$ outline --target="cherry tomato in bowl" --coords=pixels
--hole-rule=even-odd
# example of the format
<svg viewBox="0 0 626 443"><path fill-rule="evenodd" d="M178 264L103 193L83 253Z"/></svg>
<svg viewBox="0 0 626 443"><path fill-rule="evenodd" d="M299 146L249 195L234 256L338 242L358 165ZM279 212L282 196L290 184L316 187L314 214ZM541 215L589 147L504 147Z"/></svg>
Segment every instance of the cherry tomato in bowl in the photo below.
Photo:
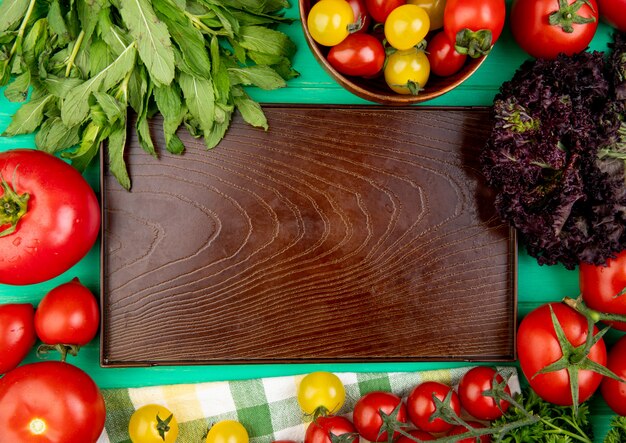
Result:
<svg viewBox="0 0 626 443"><path fill-rule="evenodd" d="M0 193L0 243L0 284L24 285L42 282L55 277L66 271L84 257L94 244L98 236L100 227L100 210L97 198L93 190L77 170L57 157L38 150L17 149L0 153L0 171L2 186Z"/></svg>
<svg viewBox="0 0 626 443"><path fill-rule="evenodd" d="M428 15L425 10L418 6L410 4L406 4L398 7L391 11L384 23L384 31L385 37L390 45L397 50L407 50L415 46L425 38L429 30L430 22Z"/></svg>
<svg viewBox="0 0 626 443"><path fill-rule="evenodd" d="M384 71L385 80L388 86L395 92L399 94L407 94L418 95L425 86L428 81L430 74L430 65L427 57L423 51L415 48L403 51L397 51L388 56Z"/></svg>
<svg viewBox="0 0 626 443"><path fill-rule="evenodd" d="M327 57L330 64L339 72L346 75L368 77L374 76L381 72L386 58L384 47L380 41L371 35L367 34L357 33L350 35L340 43L330 49Z"/></svg>
<svg viewBox="0 0 626 443"><path fill-rule="evenodd" d="M333 46L339 44L348 36L355 21L354 13L349 3L345 1L331 0L320 0L311 7L307 17L307 23L308 29L313 39L320 44L326 46Z"/></svg>
<svg viewBox="0 0 626 443"><path fill-rule="evenodd" d="M445 77L453 75L462 69L465 64L467 59L467 55L461 54L455 49L454 45L448 38L444 31L436 33L429 42L427 48L427 55L430 65L431 72L438 76Z"/></svg>

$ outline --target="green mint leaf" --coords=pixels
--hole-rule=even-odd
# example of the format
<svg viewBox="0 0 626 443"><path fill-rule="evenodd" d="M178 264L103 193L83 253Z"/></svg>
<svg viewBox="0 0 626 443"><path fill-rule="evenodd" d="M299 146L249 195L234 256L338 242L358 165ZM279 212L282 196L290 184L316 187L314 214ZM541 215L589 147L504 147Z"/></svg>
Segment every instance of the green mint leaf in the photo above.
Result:
<svg viewBox="0 0 626 443"><path fill-rule="evenodd" d="M31 79L30 71L26 71L15 79L13 82L8 85L4 92L5 97L12 102L22 102L26 100Z"/></svg>
<svg viewBox="0 0 626 443"><path fill-rule="evenodd" d="M92 42L89 50L90 60L90 69L89 71L91 76L95 75L103 70L114 61L114 57L110 50L107 44L102 40L96 38Z"/></svg>
<svg viewBox="0 0 626 443"><path fill-rule="evenodd" d="M44 80L44 84L49 93L59 98L64 99L70 91L83 83L81 79L77 78L67 77L61 77L50 75Z"/></svg>
<svg viewBox="0 0 626 443"><path fill-rule="evenodd" d="M125 120L126 116L126 106L120 102L112 96L106 93L100 92L94 92L93 95L99 105L105 114L107 118L109 124L113 124L119 120Z"/></svg>
<svg viewBox="0 0 626 443"><path fill-rule="evenodd" d="M214 13L218 19L223 29L224 34L230 38L234 38L235 34L239 34L240 28L239 23L235 17L225 8L216 4L210 4L210 3L206 6Z"/></svg>
<svg viewBox="0 0 626 443"><path fill-rule="evenodd" d="M0 33L15 29L16 25L23 19L29 6L30 2L35 0L4 0L0 6Z"/></svg>
<svg viewBox="0 0 626 443"><path fill-rule="evenodd" d="M102 128L92 122L86 128L83 132L81 141L79 147L74 151L62 153L62 157L71 159L72 166L82 173L91 162L99 150L99 146L102 139Z"/></svg>
<svg viewBox="0 0 626 443"><path fill-rule="evenodd" d="M29 67L36 69L38 66L38 61L40 56L45 49L49 38L48 27L48 23L47 19L40 19L35 22L26 35L22 45L22 55L24 60Z"/></svg>
<svg viewBox="0 0 626 443"><path fill-rule="evenodd" d="M144 98L148 89L148 76L147 72L143 66L139 66L132 72L128 86L128 102L137 114L142 113Z"/></svg>
<svg viewBox="0 0 626 443"><path fill-rule="evenodd" d="M181 92L174 83L172 86L155 88L154 93L155 100L159 111L164 118L163 127L167 150L174 154L181 154L184 150L184 145L176 134L176 132L181 125L188 110L183 105L181 99Z"/></svg>
<svg viewBox="0 0 626 443"><path fill-rule="evenodd" d="M102 89L109 90L123 79L135 65L136 51L134 45L129 45L113 62L100 72L91 78L75 88L68 93L63 103L61 111L64 123L68 126L74 126L81 123L86 119L89 112L89 105L88 100L90 95L94 92Z"/></svg>
<svg viewBox="0 0 626 443"><path fill-rule="evenodd" d="M203 135L204 135L204 139L207 149L211 149L218 145L223 138L228 128L230 123L230 119L223 122L216 122L213 127L210 131L205 131Z"/></svg>
<svg viewBox="0 0 626 443"><path fill-rule="evenodd" d="M211 130L214 122L215 106L215 98L213 84L210 80L202 78L194 77L185 73L181 73L179 79L179 84L183 92L186 104L193 118L197 121L202 132L206 132Z"/></svg>
<svg viewBox="0 0 626 443"><path fill-rule="evenodd" d="M266 130L268 130L268 125L267 120L260 105L246 95L234 97L234 101L235 105L241 114L244 120L249 124L256 127L261 127Z"/></svg>
<svg viewBox="0 0 626 443"><path fill-rule="evenodd" d="M166 24L170 32L172 38L178 47L183 61L188 68L189 73L201 77L210 78L211 61L208 57L203 34L191 24L188 18L184 15L183 11L175 7L169 1L154 0L153 4L158 17Z"/></svg>
<svg viewBox="0 0 626 443"><path fill-rule="evenodd" d="M123 20L137 44L138 52L152 79L158 85L169 85L174 78L175 73L174 58L169 32L165 24L158 20L149 0L121 0L121 13Z"/></svg>
<svg viewBox="0 0 626 443"><path fill-rule="evenodd" d="M36 135L35 140L37 148L46 152L53 154L75 146L80 142L80 126L69 128L64 125L60 117L47 118Z"/></svg>
<svg viewBox="0 0 626 443"><path fill-rule="evenodd" d="M296 52L296 47L292 40L284 33L268 28L260 26L244 26L240 28L239 40L239 44L246 49L268 54L281 55L290 57Z"/></svg>
<svg viewBox="0 0 626 443"><path fill-rule="evenodd" d="M56 44L59 46L66 46L71 40L71 36L62 13L59 0L52 0L47 17L50 29L53 35L57 35L57 40Z"/></svg>
<svg viewBox="0 0 626 443"><path fill-rule="evenodd" d="M146 116L140 116L137 121L136 126L137 134L140 145L144 151L153 156L157 157L155 148L150 132L149 124L148 120Z"/></svg>
<svg viewBox="0 0 626 443"><path fill-rule="evenodd" d="M89 41L96 27L98 21L98 17L103 5L103 0L74 0L75 2L79 20L81 24L84 35L84 41Z"/></svg>
<svg viewBox="0 0 626 443"><path fill-rule="evenodd" d="M124 158L124 152L126 144L127 130L125 120L125 118L123 124L118 124L109 137L107 147L109 162L109 169L114 176L123 188L129 191L131 184Z"/></svg>
<svg viewBox="0 0 626 443"><path fill-rule="evenodd" d="M131 42L126 32L112 22L111 13L110 8L103 8L100 13L98 25L98 30L101 37L107 44L114 56L118 57Z"/></svg>
<svg viewBox="0 0 626 443"><path fill-rule="evenodd" d="M262 89L269 90L285 87L287 82L275 71L270 66L256 65L249 66L240 68L228 68L232 84L254 85Z"/></svg>
<svg viewBox="0 0 626 443"><path fill-rule="evenodd" d="M44 113L48 104L54 97L51 94L46 96L32 100L20 107L14 116L10 124L6 129L3 135L6 136L13 136L23 134L32 133L40 126L43 119Z"/></svg>

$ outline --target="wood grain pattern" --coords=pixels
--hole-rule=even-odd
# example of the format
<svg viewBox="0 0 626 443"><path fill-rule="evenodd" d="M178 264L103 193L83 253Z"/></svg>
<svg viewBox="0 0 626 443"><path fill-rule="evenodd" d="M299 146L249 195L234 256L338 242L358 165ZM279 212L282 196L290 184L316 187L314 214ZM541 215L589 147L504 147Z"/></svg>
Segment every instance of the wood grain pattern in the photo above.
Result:
<svg viewBox="0 0 626 443"><path fill-rule="evenodd" d="M514 233L494 216L491 193L483 186L477 156L489 130L488 111L360 107L265 107L271 129L267 132L247 126L238 116L219 147L207 152L201 142L180 131L187 150L183 156L162 155L158 161L144 153L131 133L127 159L133 184L132 192L123 191L106 169L103 174L103 300L102 365L110 366L165 364L461 359L494 361L514 358L516 253ZM151 127L159 145L163 146L160 120L154 120Z"/></svg>

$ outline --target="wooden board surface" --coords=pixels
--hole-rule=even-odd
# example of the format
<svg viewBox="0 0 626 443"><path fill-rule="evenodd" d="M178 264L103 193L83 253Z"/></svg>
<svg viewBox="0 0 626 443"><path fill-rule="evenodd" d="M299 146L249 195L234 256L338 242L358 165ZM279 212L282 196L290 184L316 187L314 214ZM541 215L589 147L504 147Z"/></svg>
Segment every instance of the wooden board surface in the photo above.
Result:
<svg viewBox="0 0 626 443"><path fill-rule="evenodd" d="M201 141L180 132L187 149L183 156L162 155L158 161L142 152L132 134L127 159L133 183L132 192L122 190L105 168L103 179L102 364L106 366L329 361L506 360L514 358L516 255L514 233L495 217L491 196L479 173L478 154L489 129L488 111L481 109L387 109L368 107L265 107L271 130L267 132L247 126L238 116L221 145L207 153ZM155 119L152 129L159 146L163 146L160 120Z"/></svg>

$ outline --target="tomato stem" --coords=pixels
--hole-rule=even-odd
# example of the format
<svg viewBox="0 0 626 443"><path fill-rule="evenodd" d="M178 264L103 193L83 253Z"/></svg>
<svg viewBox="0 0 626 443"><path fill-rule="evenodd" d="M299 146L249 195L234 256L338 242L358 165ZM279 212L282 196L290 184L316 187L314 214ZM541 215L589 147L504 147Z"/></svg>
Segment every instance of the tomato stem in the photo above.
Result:
<svg viewBox="0 0 626 443"><path fill-rule="evenodd" d="M492 34L491 30L483 29L477 31L473 31L467 28L465 28L457 33L456 37L455 46L456 51L461 54L465 54L473 58L477 58L485 55L490 52L492 45Z"/></svg>
<svg viewBox="0 0 626 443"><path fill-rule="evenodd" d="M577 0L570 5L568 0L559 0L559 9L553 12L549 16L549 24L553 26L560 26L564 32L571 33L574 31L573 24L588 24L596 21L595 17L584 17L577 13L583 5L588 5L593 11L593 7L589 0Z"/></svg>
<svg viewBox="0 0 626 443"><path fill-rule="evenodd" d="M28 201L30 197L29 193L18 194L13 187L9 185L0 173L0 185L3 191L3 195L0 198L0 226L10 225L8 227L0 231L0 237L8 236L16 231L18 222L28 211ZM17 171L17 167L15 168L13 183L15 183L15 171Z"/></svg>
<svg viewBox="0 0 626 443"><path fill-rule="evenodd" d="M61 355L61 361L65 362L68 354L73 356L77 356L81 346L76 345L60 344L53 345L47 344L41 344L37 349L36 353L39 358L43 358L51 351L58 351Z"/></svg>
<svg viewBox="0 0 626 443"><path fill-rule="evenodd" d="M626 315L608 313L597 311L588 307L584 302L581 297L574 299L569 297L565 297L562 301L567 305L586 317L594 322L594 323L602 321L609 321L626 322Z"/></svg>

